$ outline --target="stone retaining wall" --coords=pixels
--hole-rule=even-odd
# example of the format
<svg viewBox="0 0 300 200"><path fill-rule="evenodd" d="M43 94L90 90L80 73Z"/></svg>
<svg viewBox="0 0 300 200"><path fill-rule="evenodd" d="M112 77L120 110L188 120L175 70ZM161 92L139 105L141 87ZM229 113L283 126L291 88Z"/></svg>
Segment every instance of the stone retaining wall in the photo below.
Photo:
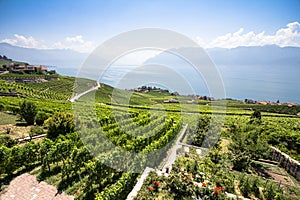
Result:
<svg viewBox="0 0 300 200"><path fill-rule="evenodd" d="M274 147L271 147L273 151L272 156L272 160L279 162L282 167L286 169L286 171L290 173L293 176L299 181L300 181L300 163L297 161L291 158L291 157L284 153Z"/></svg>

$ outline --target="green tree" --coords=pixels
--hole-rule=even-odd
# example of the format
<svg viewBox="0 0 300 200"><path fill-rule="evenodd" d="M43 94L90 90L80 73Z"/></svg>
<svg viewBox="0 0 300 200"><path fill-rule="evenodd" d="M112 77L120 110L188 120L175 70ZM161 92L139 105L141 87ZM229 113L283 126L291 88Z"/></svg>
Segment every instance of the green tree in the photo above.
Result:
<svg viewBox="0 0 300 200"><path fill-rule="evenodd" d="M39 153L39 157L40 161L42 164L42 172L44 172L47 167L48 171L49 173L50 171L50 165L52 161L50 152L53 145L53 142L47 138L45 138L42 142L40 146Z"/></svg>
<svg viewBox="0 0 300 200"><path fill-rule="evenodd" d="M37 125L41 126L45 123L43 122L49 118L49 116L44 112L38 112L35 118L35 121Z"/></svg>
<svg viewBox="0 0 300 200"><path fill-rule="evenodd" d="M66 135L67 133L71 133L75 131L75 126L74 122L73 115L70 114L65 112L61 112L54 114L54 116L46 120L46 122L45 122L48 129L47 137L53 140L54 140L60 135Z"/></svg>
<svg viewBox="0 0 300 200"><path fill-rule="evenodd" d="M25 120L28 125L33 125L34 123L35 117L37 113L37 109L35 104L33 102L29 102L25 101L21 104L20 109L20 116Z"/></svg>
<svg viewBox="0 0 300 200"><path fill-rule="evenodd" d="M256 110L252 113L250 123L256 123L254 122L260 123L261 121L261 112L257 110Z"/></svg>
<svg viewBox="0 0 300 200"><path fill-rule="evenodd" d="M247 171L250 166L252 162L252 160L256 160L258 159L267 157L267 156L269 152L269 147L266 140L263 135L260 134L260 128L255 125L251 124L247 124L241 129L236 129L231 138L233 140L232 141L229 146L229 149L231 152L233 167L233 169L240 171ZM245 131L248 130L247 132Z"/></svg>

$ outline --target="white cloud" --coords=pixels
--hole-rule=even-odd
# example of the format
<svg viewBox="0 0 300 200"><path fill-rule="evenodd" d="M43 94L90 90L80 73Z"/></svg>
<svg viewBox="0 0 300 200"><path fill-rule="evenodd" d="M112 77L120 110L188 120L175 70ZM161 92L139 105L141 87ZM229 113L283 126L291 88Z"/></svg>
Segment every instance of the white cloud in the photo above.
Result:
<svg viewBox="0 0 300 200"><path fill-rule="evenodd" d="M94 43L91 41L86 41L84 40L82 35L78 35L73 37L66 37L63 41L59 41L52 44L46 44L44 40L39 41L35 39L31 36L27 37L22 35L16 34L14 34L14 38L7 38L0 41L3 42L8 43L12 45L17 46L28 48L47 49L71 49L80 52L90 53L95 47Z"/></svg>
<svg viewBox="0 0 300 200"><path fill-rule="evenodd" d="M201 47L206 48L218 47L229 48L234 48L240 46L257 46L270 45L274 44L282 47L287 46L295 46L300 47L300 22L293 22L286 25L286 27L279 29L273 34L268 35L263 31L259 33L256 33L252 31L246 33L242 27L237 31L233 33L228 33L224 35L219 36L211 41L206 43L201 37L196 37L196 40ZM31 36L26 37L26 36L18 34L14 34L14 38L7 38L0 41L13 45L28 48L51 49L71 49L80 52L89 53L96 47L94 42L85 40L82 35L78 35L66 37L64 40L55 42L50 44L42 40L37 40ZM140 60L150 56L149 51L148 53L149 55L133 55ZM131 61L131 54L127 59Z"/></svg>
<svg viewBox="0 0 300 200"><path fill-rule="evenodd" d="M83 42L84 44L84 40L81 38L83 38L82 35L76 35L78 36L71 37L67 37L66 40L68 42L77 42L82 44Z"/></svg>
<svg viewBox="0 0 300 200"><path fill-rule="evenodd" d="M0 42L5 42L13 45L27 48L37 48L39 46L39 42L32 37L33 36L26 37L22 35L16 34L14 34L14 38L13 39L9 38L8 39L4 39Z"/></svg>
<svg viewBox="0 0 300 200"><path fill-rule="evenodd" d="M203 46L207 48L217 47L230 48L234 48L240 46L257 46L270 45L274 44L282 47L287 46L296 46L300 47L300 22L293 22L286 25L287 26L276 31L276 33L272 35L266 35L264 31L259 33L255 33L252 31L245 33L243 28L241 28L237 31L233 33L228 33L224 35L218 37L213 40L207 44L206 44L197 37L196 40L198 41L199 45Z"/></svg>
<svg viewBox="0 0 300 200"><path fill-rule="evenodd" d="M51 48L62 49L71 49L80 52L86 53L90 53L95 47L95 46L94 42L90 41L86 41L84 40L82 35L78 35L76 36L70 37L66 37L64 41L55 42L51 47Z"/></svg>

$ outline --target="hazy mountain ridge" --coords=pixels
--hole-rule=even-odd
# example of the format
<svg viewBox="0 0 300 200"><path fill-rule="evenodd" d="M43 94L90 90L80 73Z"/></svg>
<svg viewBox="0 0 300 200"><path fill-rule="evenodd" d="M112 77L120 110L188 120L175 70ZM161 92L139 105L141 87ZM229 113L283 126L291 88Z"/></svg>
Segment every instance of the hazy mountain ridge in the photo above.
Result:
<svg viewBox="0 0 300 200"><path fill-rule="evenodd" d="M265 46L253 46L245 47L243 46L230 49L222 48L210 48L205 50L216 65L225 66L247 66L251 65L264 66L271 66L276 67L280 66L284 67L284 69L288 66L300 66L300 47L281 47L274 45L267 45ZM159 63L163 63L167 62L171 63L175 56L165 53L161 53L156 56L146 61L145 63L152 63L150 62ZM179 50L174 50L177 52L182 51L189 54L194 56L193 53L193 48L182 48ZM177 61L179 59L175 59Z"/></svg>
<svg viewBox="0 0 300 200"><path fill-rule="evenodd" d="M300 47L280 47L276 45L267 45L265 46L238 47L233 49L215 48L207 49L208 53L216 64L225 65L264 65L266 64L274 66L290 65L296 66L300 65Z"/></svg>
<svg viewBox="0 0 300 200"><path fill-rule="evenodd" d="M300 47L281 47L274 45L267 45L265 46L255 46L243 47L243 46L230 49L220 48L212 48L206 49L206 51L214 62L218 65L231 65L235 66L240 65L266 65L264 64L275 66L300 66ZM0 43L0 55L5 55L14 60L19 60L34 64L41 64L60 67L76 68L80 66L88 56L88 54L80 53L72 50L64 49L42 49L26 48L15 46L5 43ZM152 58L147 61L154 61L154 58L157 62L162 58L160 54ZM192 49L188 48L186 49L190 51Z"/></svg>
<svg viewBox="0 0 300 200"><path fill-rule="evenodd" d="M5 43L0 43L0 55L5 55L10 58L14 60L18 60L30 63L31 64L39 64L52 66L72 68L77 68L83 63L87 56L87 54L80 53L72 50L60 49L44 49L26 48L15 46Z"/></svg>

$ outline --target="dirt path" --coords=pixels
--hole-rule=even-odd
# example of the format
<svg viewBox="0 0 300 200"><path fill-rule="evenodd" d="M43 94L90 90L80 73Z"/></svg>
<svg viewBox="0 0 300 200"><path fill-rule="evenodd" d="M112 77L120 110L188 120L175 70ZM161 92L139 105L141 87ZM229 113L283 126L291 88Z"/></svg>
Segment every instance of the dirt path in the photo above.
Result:
<svg viewBox="0 0 300 200"><path fill-rule="evenodd" d="M36 176L31 175L27 173L24 173L11 181L10 184L5 190L3 194L0 194L0 200L73 200L74 198L73 196L69 196L63 193L58 193L57 189L53 186L47 184L47 183L43 182L39 182L36 180Z"/></svg>

